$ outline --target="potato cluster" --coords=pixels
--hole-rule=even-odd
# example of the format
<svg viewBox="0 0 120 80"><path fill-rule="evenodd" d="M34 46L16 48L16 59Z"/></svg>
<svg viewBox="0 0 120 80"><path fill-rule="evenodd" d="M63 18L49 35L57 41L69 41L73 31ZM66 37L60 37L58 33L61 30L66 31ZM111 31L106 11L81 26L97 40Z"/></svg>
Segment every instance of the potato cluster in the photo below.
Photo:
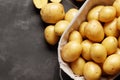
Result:
<svg viewBox="0 0 120 80"><path fill-rule="evenodd" d="M71 31L68 38L68 42L62 47L61 52L61 56L64 62L68 63L68 64L75 75L84 76L86 80L98 80L102 77L110 77L115 75L119 73L120 71L120 9L120 0L115 0L113 4L111 5L98 5L93 7L88 13L85 21L82 22L78 28L79 29L73 30Z"/></svg>
<svg viewBox="0 0 120 80"><path fill-rule="evenodd" d="M78 9L74 8L69 9L65 14L64 7L61 3L49 3L48 5L50 6L47 6L43 9L41 11L42 20L50 25L46 26L45 30L44 31L45 40L51 45L56 45L54 44L58 43L59 39L65 30L69 25L72 20L76 15L78 13ZM58 6L59 6L59 7L55 9L56 8L51 6L56 6L54 5ZM63 12L62 13L62 14L59 13ZM61 18L59 17L62 16Z"/></svg>

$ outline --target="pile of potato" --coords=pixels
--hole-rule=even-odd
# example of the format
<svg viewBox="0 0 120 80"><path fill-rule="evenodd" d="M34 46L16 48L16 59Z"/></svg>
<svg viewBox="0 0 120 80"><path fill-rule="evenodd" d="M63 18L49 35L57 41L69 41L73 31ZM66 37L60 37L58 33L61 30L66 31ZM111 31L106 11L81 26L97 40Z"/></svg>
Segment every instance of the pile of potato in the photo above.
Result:
<svg viewBox="0 0 120 80"><path fill-rule="evenodd" d="M77 30L74 30L70 32L67 42L62 48L61 51L61 56L64 62L68 63L74 74L80 76L84 76L86 80L100 80L101 77L110 77L115 75L119 73L120 71L120 0L115 0L113 4L111 5L99 5L95 6L88 12L87 16L86 21L82 22Z"/></svg>

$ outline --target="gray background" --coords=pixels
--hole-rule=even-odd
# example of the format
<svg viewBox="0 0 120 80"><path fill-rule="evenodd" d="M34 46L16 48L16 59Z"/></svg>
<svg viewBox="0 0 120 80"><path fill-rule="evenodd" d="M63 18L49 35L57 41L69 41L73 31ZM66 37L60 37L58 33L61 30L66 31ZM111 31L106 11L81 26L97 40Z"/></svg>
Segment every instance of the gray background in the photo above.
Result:
<svg viewBox="0 0 120 80"><path fill-rule="evenodd" d="M41 20L39 12L41 10L37 10L34 6L32 0L0 0L0 80L60 80L59 75L59 66L57 56L57 45L55 46L51 46L45 42L43 31L44 33L44 28L49 24L46 24ZM62 4L63 3L66 11L70 8L75 7L66 1L68 0L63 0ZM66 78L66 80L70 80L70 78Z"/></svg>

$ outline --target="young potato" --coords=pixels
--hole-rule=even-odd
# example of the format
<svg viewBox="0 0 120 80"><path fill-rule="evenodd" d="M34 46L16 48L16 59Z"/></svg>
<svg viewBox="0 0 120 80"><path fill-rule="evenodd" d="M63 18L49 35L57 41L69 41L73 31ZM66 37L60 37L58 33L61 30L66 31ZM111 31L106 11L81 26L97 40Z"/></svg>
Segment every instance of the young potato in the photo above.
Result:
<svg viewBox="0 0 120 80"><path fill-rule="evenodd" d="M80 32L75 30L71 32L69 36L69 41L77 41L81 43L82 41L82 37L80 33L78 33Z"/></svg>
<svg viewBox="0 0 120 80"><path fill-rule="evenodd" d="M90 49L93 43L89 40L85 40L81 43L82 47L82 57L86 60L91 60L90 51Z"/></svg>
<svg viewBox="0 0 120 80"><path fill-rule="evenodd" d="M83 74L85 78L85 80L100 80L100 79L102 72L102 71L99 65L94 62L88 61L90 62L87 62L84 66Z"/></svg>
<svg viewBox="0 0 120 80"><path fill-rule="evenodd" d="M48 0L33 0L33 3L37 9L40 9L45 6L48 2Z"/></svg>
<svg viewBox="0 0 120 80"><path fill-rule="evenodd" d="M120 15L117 20L117 28L120 32Z"/></svg>
<svg viewBox="0 0 120 80"><path fill-rule="evenodd" d="M64 6L60 3L48 3L47 5L41 8L40 12L42 20L47 23L51 23L54 24L60 20L62 20L63 19L65 15Z"/></svg>
<svg viewBox="0 0 120 80"><path fill-rule="evenodd" d="M79 27L79 31L82 37L85 38L85 34L84 30L86 25L87 25L88 22L86 21L84 22L82 22Z"/></svg>
<svg viewBox="0 0 120 80"><path fill-rule="evenodd" d="M104 31L107 37L108 36L113 36L118 37L119 35L119 30L118 30L116 25L117 23L117 19L116 17L113 21L106 23L105 23L104 27Z"/></svg>
<svg viewBox="0 0 120 80"><path fill-rule="evenodd" d="M116 9L116 15L119 16L120 16L120 0L115 0L113 4L113 5Z"/></svg>
<svg viewBox="0 0 120 80"><path fill-rule="evenodd" d="M44 31L45 40L51 45L54 45L58 42L59 38L54 31L54 26L52 25L50 25L46 27Z"/></svg>
<svg viewBox="0 0 120 80"><path fill-rule="evenodd" d="M78 9L74 8L72 8L68 10L65 15L65 20L69 21L70 23L77 14L78 12Z"/></svg>
<svg viewBox="0 0 120 80"><path fill-rule="evenodd" d="M94 42L101 42L104 38L104 31L102 26L100 22L96 20L92 19L94 20L90 20L85 27L84 32L86 37L90 40Z"/></svg>
<svg viewBox="0 0 120 80"><path fill-rule="evenodd" d="M49 1L58 3L62 1L63 0L51 0Z"/></svg>
<svg viewBox="0 0 120 80"><path fill-rule="evenodd" d="M97 63L103 63L105 60L107 56L107 50L106 49L102 44L98 43L95 43L91 46L90 51L90 55L92 59L93 60Z"/></svg>
<svg viewBox="0 0 120 80"><path fill-rule="evenodd" d="M118 38L118 46L120 49L120 35Z"/></svg>
<svg viewBox="0 0 120 80"><path fill-rule="evenodd" d="M78 59L73 62L70 63L70 66L73 72L77 75L82 76L83 74L83 69L85 64L85 60L81 57L78 58Z"/></svg>
<svg viewBox="0 0 120 80"><path fill-rule="evenodd" d="M103 5L99 5L94 7L88 12L87 19L88 21L94 19L98 20L99 13L100 11L104 6Z"/></svg>
<svg viewBox="0 0 120 80"><path fill-rule="evenodd" d="M104 72L110 75L114 75L118 73L120 70L120 55L118 54L113 54L109 56L108 56L104 63L103 64L103 68Z"/></svg>
<svg viewBox="0 0 120 80"><path fill-rule="evenodd" d="M58 21L55 25L55 33L59 36L61 36L67 27L68 27L69 23L69 22L65 20L62 20Z"/></svg>
<svg viewBox="0 0 120 80"><path fill-rule="evenodd" d="M117 48L117 52L116 50L115 54L120 54L120 48Z"/></svg>
<svg viewBox="0 0 120 80"><path fill-rule="evenodd" d="M99 13L99 20L102 22L109 22L113 20L116 16L116 11L115 7L111 6L106 6L102 8Z"/></svg>
<svg viewBox="0 0 120 80"><path fill-rule="evenodd" d="M102 45L106 48L107 52L107 55L110 55L116 52L117 51L118 43L117 39L113 36L109 36L107 37L102 41Z"/></svg>
<svg viewBox="0 0 120 80"><path fill-rule="evenodd" d="M78 59L79 58L82 51L82 47L80 43L77 41L71 41L69 42L63 46L61 53L61 56L64 61L68 62L72 62Z"/></svg>

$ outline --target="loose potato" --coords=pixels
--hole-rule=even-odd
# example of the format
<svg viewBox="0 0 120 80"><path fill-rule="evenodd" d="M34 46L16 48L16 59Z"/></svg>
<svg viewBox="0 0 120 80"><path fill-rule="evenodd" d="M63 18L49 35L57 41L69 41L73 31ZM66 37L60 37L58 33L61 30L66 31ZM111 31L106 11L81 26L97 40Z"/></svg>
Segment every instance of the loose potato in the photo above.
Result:
<svg viewBox="0 0 120 80"><path fill-rule="evenodd" d="M120 15L117 20L117 24L116 22L117 26L117 28L120 32Z"/></svg>
<svg viewBox="0 0 120 80"><path fill-rule="evenodd" d="M82 47L82 57L86 60L91 60L90 51L91 45L92 47L92 42L89 40L85 40L81 43Z"/></svg>
<svg viewBox="0 0 120 80"><path fill-rule="evenodd" d="M52 25L50 25L46 27L44 31L45 40L49 43L49 44L54 45L58 42L59 38L54 31L54 26Z"/></svg>
<svg viewBox="0 0 120 80"><path fill-rule="evenodd" d="M99 20L102 22L109 22L113 20L116 16L116 11L115 7L111 6L106 6L102 8L99 13Z"/></svg>
<svg viewBox="0 0 120 80"><path fill-rule="evenodd" d="M117 22L117 20L116 17L113 21L106 23L105 23L104 27L104 31L107 37L108 36L113 36L118 37L119 36L119 32L117 28L117 24L116 26Z"/></svg>
<svg viewBox="0 0 120 80"><path fill-rule="evenodd" d="M80 76L83 75L83 69L85 64L85 60L83 58L79 57L78 59L71 63L70 62L70 66L72 70L75 74Z"/></svg>
<svg viewBox="0 0 120 80"><path fill-rule="evenodd" d="M117 39L113 36L108 36L110 37L106 37L102 42L103 46L106 48L108 56L109 55L110 55L116 52L117 51L118 43Z"/></svg>
<svg viewBox="0 0 120 80"><path fill-rule="evenodd" d="M58 3L62 1L63 0L51 0L49 1Z"/></svg>
<svg viewBox="0 0 120 80"><path fill-rule="evenodd" d="M79 27L79 31L82 37L85 38L85 34L84 30L86 25L87 25L88 22L86 21L84 22L82 22Z"/></svg>
<svg viewBox="0 0 120 80"><path fill-rule="evenodd" d="M68 62L72 62L78 59L82 51L82 47L80 43L76 41L71 41L69 42L63 46L61 53L61 56L64 61Z"/></svg>
<svg viewBox="0 0 120 80"><path fill-rule="evenodd" d="M98 20L100 10L104 7L103 5L99 5L94 7L88 12L87 19L88 21L94 19Z"/></svg>
<svg viewBox="0 0 120 80"><path fill-rule="evenodd" d="M33 0L33 3L37 9L41 9L43 7L47 4L48 4L48 0Z"/></svg>
<svg viewBox="0 0 120 80"><path fill-rule="evenodd" d="M81 43L82 41L82 37L80 33L78 33L80 32L75 30L71 32L69 36L69 41L77 41Z"/></svg>
<svg viewBox="0 0 120 80"><path fill-rule="evenodd" d="M68 27L69 23L69 22L65 20L62 20L58 21L55 25L55 33L59 36L61 36L67 27Z"/></svg>
<svg viewBox="0 0 120 80"><path fill-rule="evenodd" d="M86 26L85 27L84 34L85 32L86 37L90 40L94 42L101 42L104 38L104 31L102 26L100 22L96 20L90 20Z"/></svg>
<svg viewBox="0 0 120 80"><path fill-rule="evenodd" d="M102 72L102 71L99 65L93 62L87 62L84 66L84 68L83 73L86 80L100 80L100 79Z"/></svg>
<svg viewBox="0 0 120 80"><path fill-rule="evenodd" d="M65 20L69 21L70 23L77 14L78 12L78 9L74 8L72 8L68 10L65 15Z"/></svg>
<svg viewBox="0 0 120 80"><path fill-rule="evenodd" d="M116 9L116 15L119 16L120 16L120 0L115 0L113 4L113 5Z"/></svg>
<svg viewBox="0 0 120 80"><path fill-rule="evenodd" d="M107 56L107 50L106 49L102 44L98 43L93 43L93 44L90 49L90 53L92 60L93 60L97 63L103 63L105 60Z"/></svg>
<svg viewBox="0 0 120 80"><path fill-rule="evenodd" d="M42 20L47 23L51 23L54 24L60 20L62 20L63 19L65 15L64 6L60 3L48 3L47 5L41 8L40 12Z"/></svg>
<svg viewBox="0 0 120 80"><path fill-rule="evenodd" d="M118 73L120 70L120 55L118 54L111 54L113 55L108 56L103 65L103 68L104 72L110 75L114 75Z"/></svg>

